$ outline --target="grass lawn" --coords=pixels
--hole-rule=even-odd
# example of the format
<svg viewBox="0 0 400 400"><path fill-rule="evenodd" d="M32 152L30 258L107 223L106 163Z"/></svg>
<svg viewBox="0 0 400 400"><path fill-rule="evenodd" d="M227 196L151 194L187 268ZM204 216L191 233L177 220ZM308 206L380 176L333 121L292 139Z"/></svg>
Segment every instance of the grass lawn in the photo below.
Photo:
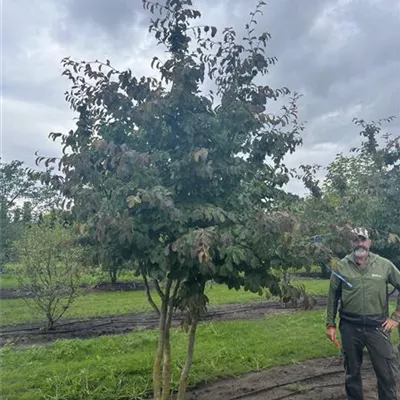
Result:
<svg viewBox="0 0 400 400"><path fill-rule="evenodd" d="M109 315L115 315L151 311L152 310L143 291L135 291L133 292L106 292L86 295L77 299L70 309L64 316L66 318L82 318ZM6 325L38 321L43 319L40 313L35 314L23 299L0 300L0 325ZM230 290L224 286L213 284L207 288L206 292L210 300L210 306L216 305L238 303L248 303L266 300L266 298L253 293L242 290ZM306 280L302 281L309 292L315 295L326 295L328 288L328 281L324 280ZM154 292L153 298L157 300L157 296Z"/></svg>
<svg viewBox="0 0 400 400"><path fill-rule="evenodd" d="M52 399L74 400L140 399L142 395L151 389L151 376L153 357L156 346L157 332L145 331L118 336L104 337L87 340L65 340L59 341L48 347L19 350L8 348L1 350L1 398L5 400L25 400ZM190 379L190 386L220 378L234 376L275 366L294 363L308 359L330 356L338 354L337 349L324 337L324 312L315 311L267 317L261 320L245 322L204 323L199 326L195 358ZM172 335L173 357L173 380L175 385L179 375L179 369L183 363L188 336L179 330L173 330Z"/></svg>
<svg viewBox="0 0 400 400"><path fill-rule="evenodd" d="M293 279L292 284L297 285L295 284L300 284L304 285L306 290L310 295L319 296L327 296L329 287L329 279L305 279L303 280L294 280Z"/></svg>
<svg viewBox="0 0 400 400"><path fill-rule="evenodd" d="M11 275L0 274L0 289L14 289L18 288L18 281L16 277Z"/></svg>

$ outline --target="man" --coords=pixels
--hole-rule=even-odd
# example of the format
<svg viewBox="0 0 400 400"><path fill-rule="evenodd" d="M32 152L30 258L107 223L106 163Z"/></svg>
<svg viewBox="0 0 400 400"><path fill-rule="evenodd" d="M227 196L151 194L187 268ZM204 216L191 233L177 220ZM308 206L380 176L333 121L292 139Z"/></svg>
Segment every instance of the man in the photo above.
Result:
<svg viewBox="0 0 400 400"><path fill-rule="evenodd" d="M390 338L390 332L400 324L400 295L399 295L396 309L389 318L388 307L388 282L400 290L400 272L390 261L370 252L371 241L367 230L363 228L355 228L352 243L353 252L340 261L337 271L331 277L328 297L326 333L330 340L337 344L335 319L340 301L340 333L344 358L345 374L345 388L348 400L363 400L363 391L360 370L362 362L364 346L368 350L378 382L379 400L397 400L396 382L397 364L396 358Z"/></svg>

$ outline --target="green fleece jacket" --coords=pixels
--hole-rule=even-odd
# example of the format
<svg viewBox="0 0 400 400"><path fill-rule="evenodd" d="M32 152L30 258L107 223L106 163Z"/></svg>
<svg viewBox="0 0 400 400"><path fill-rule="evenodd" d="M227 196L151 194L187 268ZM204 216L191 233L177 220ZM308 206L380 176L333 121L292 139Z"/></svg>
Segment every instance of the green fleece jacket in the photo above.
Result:
<svg viewBox="0 0 400 400"><path fill-rule="evenodd" d="M400 271L388 260L375 254L370 253L368 257L366 266L362 269L355 263L353 254L348 255L339 262L338 268L336 272L349 283L347 284L335 274L331 274L330 285L328 295L327 315L326 326L336 326L335 322L339 304L340 302L340 319L353 323L373 327L381 325L388 317L388 284L390 284L400 291ZM400 323L400 293L397 300L397 309L390 317Z"/></svg>

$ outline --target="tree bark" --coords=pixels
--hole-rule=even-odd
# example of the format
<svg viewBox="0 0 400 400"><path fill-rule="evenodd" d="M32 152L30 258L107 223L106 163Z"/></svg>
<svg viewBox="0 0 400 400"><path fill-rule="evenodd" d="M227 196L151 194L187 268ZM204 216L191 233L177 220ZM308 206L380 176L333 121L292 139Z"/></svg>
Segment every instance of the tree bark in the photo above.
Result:
<svg viewBox="0 0 400 400"><path fill-rule="evenodd" d="M161 369L164 352L165 334L165 329L167 313L167 304L165 300L166 299L162 299L162 303L160 316L159 329L159 336L158 345L154 362L153 367L153 384L154 400L160 400L161 396L162 384L161 386L162 371Z"/></svg>
<svg viewBox="0 0 400 400"><path fill-rule="evenodd" d="M178 392L177 396L177 400L183 400L187 389L188 383L188 378L193 361L194 351L195 345L196 331L199 319L196 318L192 320L192 324L190 328L189 334L189 338L187 354L187 358L183 369L182 370L180 378Z"/></svg>
<svg viewBox="0 0 400 400"><path fill-rule="evenodd" d="M47 320L46 331L50 331L53 330L54 324L53 320L52 320L51 316L47 316Z"/></svg>
<svg viewBox="0 0 400 400"><path fill-rule="evenodd" d="M168 400L170 396L171 378L171 348L169 334L166 327L164 346L163 360L162 383L162 391L161 400Z"/></svg>
<svg viewBox="0 0 400 400"><path fill-rule="evenodd" d="M162 291L157 281L155 281L158 293L161 299L161 310L159 328L159 338L157 350L155 359L153 367L153 386L154 400L161 400L164 392L163 382L164 368L165 350L166 342L165 344L167 328L166 330L168 313L169 309L168 307L169 303L170 291L172 283L172 280L168 280L165 291L165 295Z"/></svg>
<svg viewBox="0 0 400 400"><path fill-rule="evenodd" d="M171 366L172 362L171 355L170 334L170 330L172 321L173 313L175 306L175 302L180 285L180 281L178 281L175 286L172 296L168 300L168 309L165 327L164 349L163 361L162 392L161 400L167 400L170 398L171 380Z"/></svg>

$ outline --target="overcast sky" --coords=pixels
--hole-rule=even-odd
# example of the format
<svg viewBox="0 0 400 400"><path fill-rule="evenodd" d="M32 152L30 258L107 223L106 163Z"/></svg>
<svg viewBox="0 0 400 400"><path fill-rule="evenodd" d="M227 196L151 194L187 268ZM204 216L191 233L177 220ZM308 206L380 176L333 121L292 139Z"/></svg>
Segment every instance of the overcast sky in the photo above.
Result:
<svg viewBox="0 0 400 400"><path fill-rule="evenodd" d="M286 86L303 94L300 103L300 120L307 122L303 145L287 162L292 168L302 163L315 163L326 165L340 152L347 150L359 141L357 129L351 121L354 116L369 120L400 114L400 0L270 0L258 24L272 34L268 49L269 56L277 56L279 61L265 80L272 87ZM68 86L67 80L60 76L62 71L60 60L66 56L79 60L110 59L115 66L121 69L130 67L138 76L152 74L149 66L153 55L159 51L147 29L149 15L143 12L141 0L1 0L2 4L2 99L1 152L4 163L18 158L30 166L34 166L35 150L46 156L60 155L60 145L52 143L46 136L52 131L66 131L74 127L73 115L64 99L64 93ZM240 32L257 1L251 0L193 0L194 5L203 13L203 22L222 28L232 26ZM390 131L400 133L400 118L390 125ZM300 186L294 183L293 190L301 191Z"/></svg>

